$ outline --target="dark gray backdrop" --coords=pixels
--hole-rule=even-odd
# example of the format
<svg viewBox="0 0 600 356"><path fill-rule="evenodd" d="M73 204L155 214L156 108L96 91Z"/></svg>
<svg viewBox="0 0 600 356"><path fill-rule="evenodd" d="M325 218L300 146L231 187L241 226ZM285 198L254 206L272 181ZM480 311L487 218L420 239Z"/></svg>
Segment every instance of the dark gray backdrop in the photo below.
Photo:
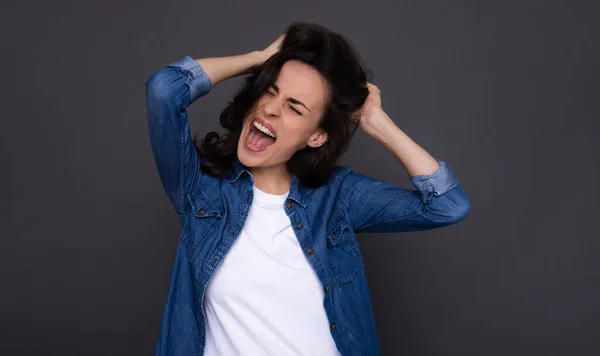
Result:
<svg viewBox="0 0 600 356"><path fill-rule="evenodd" d="M373 82L381 88L384 109L411 138L451 165L472 203L471 215L464 222L439 230L399 234L366 234L358 236L370 285L382 355L600 355L600 245L597 225L600 148L598 143L599 89L598 6L590 2L556 1L322 1L314 2L263 1L259 2L41 1L4 5L1 21L2 38L1 212L1 317L0 350L2 355L150 355L154 351L180 228L178 219L163 191L152 158L145 115L144 82L152 72L185 55L198 57L240 54L265 47L294 20L317 22L341 33L351 40L376 76ZM412 188L401 165L369 136L359 132L341 163L381 180ZM217 117L242 81L238 78L216 86L207 98L189 108L192 130L200 134L219 129Z"/></svg>

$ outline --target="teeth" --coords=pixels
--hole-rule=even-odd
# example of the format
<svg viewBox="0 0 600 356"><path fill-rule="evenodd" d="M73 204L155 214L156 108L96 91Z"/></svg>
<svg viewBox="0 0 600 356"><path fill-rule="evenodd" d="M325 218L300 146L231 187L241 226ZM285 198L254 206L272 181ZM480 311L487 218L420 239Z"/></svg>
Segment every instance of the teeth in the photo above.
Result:
<svg viewBox="0 0 600 356"><path fill-rule="evenodd" d="M262 125L256 121L255 122L254 120L253 125L257 128L262 132L274 138L275 138L275 135L267 128Z"/></svg>

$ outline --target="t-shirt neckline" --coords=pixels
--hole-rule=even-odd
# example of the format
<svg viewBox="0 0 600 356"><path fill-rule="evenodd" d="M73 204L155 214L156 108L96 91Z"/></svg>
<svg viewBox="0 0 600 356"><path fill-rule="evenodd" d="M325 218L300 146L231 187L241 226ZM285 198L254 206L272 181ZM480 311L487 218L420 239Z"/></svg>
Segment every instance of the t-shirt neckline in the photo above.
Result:
<svg viewBox="0 0 600 356"><path fill-rule="evenodd" d="M289 194L289 191L281 195L277 195L264 192L255 186L253 186L254 195L253 204L263 207L268 208L278 207L282 207L286 199Z"/></svg>

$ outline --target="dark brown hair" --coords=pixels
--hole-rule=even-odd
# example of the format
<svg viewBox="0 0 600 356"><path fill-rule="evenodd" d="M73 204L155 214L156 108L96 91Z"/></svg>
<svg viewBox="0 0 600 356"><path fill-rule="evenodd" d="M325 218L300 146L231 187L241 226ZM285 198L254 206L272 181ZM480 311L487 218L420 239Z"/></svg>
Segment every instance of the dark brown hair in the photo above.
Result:
<svg viewBox="0 0 600 356"><path fill-rule="evenodd" d="M287 162L288 172L297 176L302 184L309 187L314 187L324 184L329 178L336 163L347 147L358 126L352 119L352 114L362 106L368 94L367 84L367 73L360 58L346 39L322 26L316 24L296 22L289 26L279 51L260 66L253 68L242 86L220 115L220 124L228 131L221 136L216 132L210 132L199 143L194 136L194 142L201 161L201 168L205 173L217 177L225 178L231 173L236 155L244 118L264 92L275 82L284 63L289 60L298 60L315 68L326 80L329 86L328 102L318 126L328 132L328 141L317 149L308 146L296 152Z"/></svg>

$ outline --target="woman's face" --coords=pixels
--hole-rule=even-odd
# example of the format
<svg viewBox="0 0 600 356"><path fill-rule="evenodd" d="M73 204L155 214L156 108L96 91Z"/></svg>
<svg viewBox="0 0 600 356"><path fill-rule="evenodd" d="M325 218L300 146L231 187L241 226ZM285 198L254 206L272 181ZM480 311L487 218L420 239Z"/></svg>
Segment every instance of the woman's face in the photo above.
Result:
<svg viewBox="0 0 600 356"><path fill-rule="evenodd" d="M245 119L238 144L237 154L241 162L249 167L269 167L284 164L299 150L307 146L316 147L320 146L327 141L327 133L317 127L319 121L325 109L327 97L327 82L316 69L300 61L290 60L285 62L274 85L269 88L259 98ZM261 129L268 132L263 133Z"/></svg>

